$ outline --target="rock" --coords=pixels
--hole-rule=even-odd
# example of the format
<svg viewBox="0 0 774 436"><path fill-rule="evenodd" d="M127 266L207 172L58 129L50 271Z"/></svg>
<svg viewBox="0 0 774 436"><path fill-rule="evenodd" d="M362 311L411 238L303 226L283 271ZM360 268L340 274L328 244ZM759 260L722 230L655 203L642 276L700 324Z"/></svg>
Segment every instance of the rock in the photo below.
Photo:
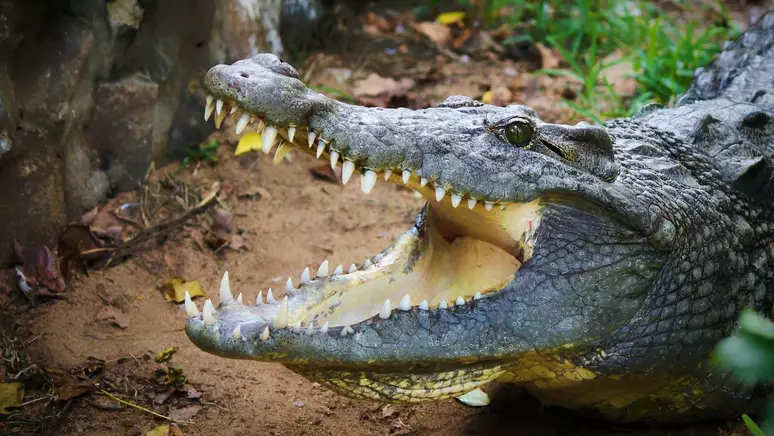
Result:
<svg viewBox="0 0 774 436"><path fill-rule="evenodd" d="M1 262L9 262L14 238L28 246L48 244L53 247L52 242L56 240L62 225L66 219L66 212L62 179L62 162L56 155L42 150L26 154L15 160L13 165L5 165L0 170L0 197L3 207L0 208L0 220L3 224L3 230L0 235Z"/></svg>
<svg viewBox="0 0 774 436"><path fill-rule="evenodd" d="M269 51L281 57L284 53L279 28L279 23L282 0L221 0L217 2L215 30L212 36L212 43L213 57L217 59L222 63L253 56L259 53Z"/></svg>
<svg viewBox="0 0 774 436"><path fill-rule="evenodd" d="M0 219L5 231L0 234L0 253L10 253L13 235L24 245L47 244L52 247L65 224L105 200L110 193L135 188L144 177L152 160L162 165L173 149L179 157L198 145L212 132L213 125L202 121L204 98L200 80L213 64L233 61L262 52L283 53L279 24L282 0L62 0L57 2L0 0L0 189ZM289 4L299 6L310 23L330 3L326 0L285 0ZM11 256L0 254L0 267L7 266ZM303 28L303 18L291 24Z"/></svg>
<svg viewBox="0 0 774 436"><path fill-rule="evenodd" d="M100 168L106 171L111 186L120 191L135 189L144 178L152 157L154 111L158 95L158 84L144 79L139 76L132 76L116 82L99 83L95 95L94 115L86 130L86 142L99 156Z"/></svg>
<svg viewBox="0 0 774 436"><path fill-rule="evenodd" d="M121 31L123 27L127 27L131 29L138 29L143 17L143 9L137 4L137 0L113 0L106 3L109 22L111 29L115 34Z"/></svg>

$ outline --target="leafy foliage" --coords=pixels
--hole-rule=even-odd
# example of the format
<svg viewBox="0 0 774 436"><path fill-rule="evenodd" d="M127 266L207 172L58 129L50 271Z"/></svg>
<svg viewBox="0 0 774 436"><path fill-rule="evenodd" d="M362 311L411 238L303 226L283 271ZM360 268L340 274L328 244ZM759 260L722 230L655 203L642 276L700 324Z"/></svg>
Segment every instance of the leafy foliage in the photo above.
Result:
<svg viewBox="0 0 774 436"><path fill-rule="evenodd" d="M720 342L717 346L713 357L716 362L729 370L742 381L750 383L774 381L774 323L753 311L747 310L741 314L737 328L732 336ZM774 402L768 408L764 423L764 429L774 432ZM753 435L763 435L767 433L759 428L748 415L744 415L743 420Z"/></svg>
<svg viewBox="0 0 774 436"><path fill-rule="evenodd" d="M579 103L565 102L572 107L597 122L604 118L631 115L648 102L667 104L689 87L695 69L708 63L720 52L723 42L737 36L740 32L731 25L727 12L721 2L706 4L704 14L715 18L710 25L695 19L677 20L670 18L654 3L642 1L619 2L604 0L579 0L569 3L558 0L529 1L525 0L457 0L458 6L471 8L478 3L482 24L491 27L506 25L512 30L512 36L503 43L541 42L556 48L561 54L567 66L563 71L551 70L543 73L571 77L583 84ZM606 56L618 50L624 54L624 60L631 62L634 68L633 76L639 87L638 96L625 98L617 95L612 85L604 80L601 72L613 65L605 63ZM684 7L685 12L695 8L695 3Z"/></svg>

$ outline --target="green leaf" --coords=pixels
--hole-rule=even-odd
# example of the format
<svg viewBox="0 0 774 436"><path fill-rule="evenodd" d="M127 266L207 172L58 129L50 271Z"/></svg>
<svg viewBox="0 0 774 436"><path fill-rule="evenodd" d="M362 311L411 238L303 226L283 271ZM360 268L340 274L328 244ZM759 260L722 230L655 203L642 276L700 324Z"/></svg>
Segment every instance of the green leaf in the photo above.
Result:
<svg viewBox="0 0 774 436"><path fill-rule="evenodd" d="M742 414L742 419L744 423L753 436L766 436L762 429L746 414Z"/></svg>

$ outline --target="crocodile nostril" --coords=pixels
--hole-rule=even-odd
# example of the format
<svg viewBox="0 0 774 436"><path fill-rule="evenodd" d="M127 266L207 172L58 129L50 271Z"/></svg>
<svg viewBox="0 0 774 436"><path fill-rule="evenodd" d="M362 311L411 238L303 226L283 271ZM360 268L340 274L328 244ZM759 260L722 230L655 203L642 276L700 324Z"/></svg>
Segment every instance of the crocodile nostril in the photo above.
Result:
<svg viewBox="0 0 774 436"><path fill-rule="evenodd" d="M240 73L240 76L244 78L249 78L249 74L245 73Z"/></svg>

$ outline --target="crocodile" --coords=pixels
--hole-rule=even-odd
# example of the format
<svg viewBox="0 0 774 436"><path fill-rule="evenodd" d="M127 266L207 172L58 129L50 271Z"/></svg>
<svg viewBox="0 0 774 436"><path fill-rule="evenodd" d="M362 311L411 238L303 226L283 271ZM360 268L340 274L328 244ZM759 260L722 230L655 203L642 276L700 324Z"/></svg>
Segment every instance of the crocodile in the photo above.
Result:
<svg viewBox="0 0 774 436"><path fill-rule="evenodd" d="M544 403L600 416L614 421L681 422L716 419L755 409L769 396L769 386L741 381L712 363L713 347L732 331L744 307L771 315L774 297L774 11L764 15L736 40L727 42L714 62L695 71L693 85L671 106L648 105L631 118L611 120L603 125L547 123L525 105L494 106L463 96L452 96L436 106L423 109L362 107L327 98L304 85L293 67L270 53L211 68L204 77L207 99L204 120L213 117L219 128L228 116L239 135L249 127L261 135L256 146L278 159L295 149L340 168L344 185L358 172L361 190L367 195L380 178L412 189L427 199L411 226L385 249L359 265L333 267L326 262L301 274L300 283L289 278L283 290L259 291L253 305L234 295L226 272L221 282L218 306L208 298L201 310L186 296L186 334L199 349L226 358L275 362L347 396L380 402L423 403L462 396L496 380L518 384Z"/></svg>

